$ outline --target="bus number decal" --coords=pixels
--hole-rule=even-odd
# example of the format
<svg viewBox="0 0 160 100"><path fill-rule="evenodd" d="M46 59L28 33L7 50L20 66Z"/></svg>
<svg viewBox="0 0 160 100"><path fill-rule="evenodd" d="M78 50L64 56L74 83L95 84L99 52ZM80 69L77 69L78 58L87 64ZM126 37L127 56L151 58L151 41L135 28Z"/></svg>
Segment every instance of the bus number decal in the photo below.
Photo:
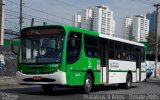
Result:
<svg viewBox="0 0 160 100"><path fill-rule="evenodd" d="M91 61L89 57L88 62L88 68L89 68L93 67L91 65Z"/></svg>

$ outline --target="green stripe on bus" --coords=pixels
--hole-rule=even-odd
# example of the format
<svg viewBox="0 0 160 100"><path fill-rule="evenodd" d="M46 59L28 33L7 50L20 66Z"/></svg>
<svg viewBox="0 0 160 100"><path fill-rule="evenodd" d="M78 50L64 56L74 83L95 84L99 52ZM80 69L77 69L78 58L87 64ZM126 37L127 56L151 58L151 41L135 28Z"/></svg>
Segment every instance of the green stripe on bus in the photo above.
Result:
<svg viewBox="0 0 160 100"><path fill-rule="evenodd" d="M109 70L109 72L128 72L128 70ZM130 71L133 72L137 72L135 71Z"/></svg>
<svg viewBox="0 0 160 100"><path fill-rule="evenodd" d="M128 70L109 70L109 72L128 72ZM135 71L130 71L133 72L137 72ZM147 72L145 71L140 71L143 72Z"/></svg>
<svg viewBox="0 0 160 100"><path fill-rule="evenodd" d="M143 72L147 72L145 71L140 71Z"/></svg>

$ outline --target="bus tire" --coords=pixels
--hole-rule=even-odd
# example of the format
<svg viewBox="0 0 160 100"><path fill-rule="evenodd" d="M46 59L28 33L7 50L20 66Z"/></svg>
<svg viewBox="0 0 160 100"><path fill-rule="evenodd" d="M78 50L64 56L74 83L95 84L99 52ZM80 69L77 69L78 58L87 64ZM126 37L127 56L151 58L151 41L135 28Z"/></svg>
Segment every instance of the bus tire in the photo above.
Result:
<svg viewBox="0 0 160 100"><path fill-rule="evenodd" d="M132 88L131 87L132 81L132 77L130 73L128 73L126 79L126 83L124 85L126 89Z"/></svg>
<svg viewBox="0 0 160 100"><path fill-rule="evenodd" d="M49 84L45 85L42 85L42 88L44 92L48 93L53 91L54 86Z"/></svg>
<svg viewBox="0 0 160 100"><path fill-rule="evenodd" d="M93 81L92 83L93 80L91 74L87 73L85 77L84 83L83 90L85 94L89 94L91 92L93 85Z"/></svg>

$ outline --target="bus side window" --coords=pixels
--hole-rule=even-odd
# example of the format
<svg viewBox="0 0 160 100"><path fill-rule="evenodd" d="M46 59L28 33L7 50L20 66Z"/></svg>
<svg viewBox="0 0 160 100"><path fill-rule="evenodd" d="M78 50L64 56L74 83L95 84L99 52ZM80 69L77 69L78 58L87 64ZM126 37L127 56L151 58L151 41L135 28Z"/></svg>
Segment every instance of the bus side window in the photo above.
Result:
<svg viewBox="0 0 160 100"><path fill-rule="evenodd" d="M110 44L108 44L109 48L109 53L108 56L109 54L109 59L114 59L115 57L115 45L114 41L110 40L108 43Z"/></svg>
<svg viewBox="0 0 160 100"><path fill-rule="evenodd" d="M92 58L98 58L99 57L99 53L98 42L98 38L92 36L86 35L84 35L84 40L85 52L86 56Z"/></svg>
<svg viewBox="0 0 160 100"><path fill-rule="evenodd" d="M81 43L82 37L81 33L73 32L71 32L68 38L67 51L67 63L73 63L78 60L79 56L80 56L81 48Z"/></svg>
<svg viewBox="0 0 160 100"><path fill-rule="evenodd" d="M128 62L129 58L129 54L130 56L129 51L129 45L125 43L122 44L122 50L123 48L122 53L123 51L122 56L123 61L124 60L127 60Z"/></svg>
<svg viewBox="0 0 160 100"><path fill-rule="evenodd" d="M145 53L144 48L141 48L141 62L144 62L145 60Z"/></svg>
<svg viewBox="0 0 160 100"><path fill-rule="evenodd" d="M128 48L130 48L129 51L129 60L131 61L135 61L135 57L134 46L132 45Z"/></svg>
<svg viewBox="0 0 160 100"><path fill-rule="evenodd" d="M118 59L122 59L122 50L121 43L117 42L115 42L115 50L116 56L115 54L116 57L114 58Z"/></svg>

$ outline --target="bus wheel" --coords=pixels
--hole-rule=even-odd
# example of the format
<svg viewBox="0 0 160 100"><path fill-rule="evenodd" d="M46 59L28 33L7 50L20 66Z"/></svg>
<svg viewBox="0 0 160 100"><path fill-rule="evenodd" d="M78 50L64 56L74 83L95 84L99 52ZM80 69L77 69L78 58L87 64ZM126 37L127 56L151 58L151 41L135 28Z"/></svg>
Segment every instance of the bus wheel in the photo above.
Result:
<svg viewBox="0 0 160 100"><path fill-rule="evenodd" d="M92 78L90 74L88 72L85 77L84 88L84 93L88 94L89 93L91 92L93 84L92 85L93 81L92 83Z"/></svg>
<svg viewBox="0 0 160 100"><path fill-rule="evenodd" d="M43 91L47 93L52 92L52 91L54 87L53 85L48 84L46 85L42 85L42 87Z"/></svg>
<svg viewBox="0 0 160 100"><path fill-rule="evenodd" d="M132 80L131 74L128 73L126 79L125 88L127 89L131 88Z"/></svg>

